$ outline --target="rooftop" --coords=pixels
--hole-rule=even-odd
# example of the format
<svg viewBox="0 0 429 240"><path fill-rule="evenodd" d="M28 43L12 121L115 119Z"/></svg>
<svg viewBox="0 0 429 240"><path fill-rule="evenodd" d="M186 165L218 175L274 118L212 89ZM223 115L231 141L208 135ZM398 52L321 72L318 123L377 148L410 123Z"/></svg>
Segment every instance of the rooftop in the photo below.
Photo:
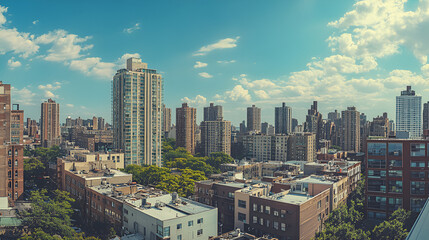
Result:
<svg viewBox="0 0 429 240"><path fill-rule="evenodd" d="M114 169L107 169L103 170L93 169L95 170L85 171L87 170L77 171L69 171L80 177L87 179L92 179L109 178L121 176L132 176L132 174L127 173Z"/></svg>

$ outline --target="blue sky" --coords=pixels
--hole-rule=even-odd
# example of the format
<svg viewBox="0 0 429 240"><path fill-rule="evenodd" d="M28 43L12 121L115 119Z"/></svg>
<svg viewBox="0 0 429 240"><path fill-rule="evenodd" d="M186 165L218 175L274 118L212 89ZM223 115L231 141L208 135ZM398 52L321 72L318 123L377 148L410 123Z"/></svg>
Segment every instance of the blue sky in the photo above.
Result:
<svg viewBox="0 0 429 240"><path fill-rule="evenodd" d="M274 1L53 1L48 2L5 0L0 3L0 80L13 86L13 101L20 104L27 117L40 119L40 103L50 97L60 103L62 122L67 116L89 118L95 115L111 119L111 80L115 70L121 67L128 56L139 56L152 68L157 69L164 77L164 100L167 106L175 110L184 101L197 108L199 121L202 117L202 108L212 102L224 105L224 118L237 124L246 118L246 107L255 104L262 108L262 121L273 123L274 107L280 106L283 101L293 108L293 116L302 122L313 100L318 100L320 110L325 117L333 109L344 110L348 106L355 106L371 118L386 112L394 119L395 97L407 85L412 85L426 102L429 89L427 56L429 52L429 1L378 0L348 1L339 0L323 1L312 0Z"/></svg>

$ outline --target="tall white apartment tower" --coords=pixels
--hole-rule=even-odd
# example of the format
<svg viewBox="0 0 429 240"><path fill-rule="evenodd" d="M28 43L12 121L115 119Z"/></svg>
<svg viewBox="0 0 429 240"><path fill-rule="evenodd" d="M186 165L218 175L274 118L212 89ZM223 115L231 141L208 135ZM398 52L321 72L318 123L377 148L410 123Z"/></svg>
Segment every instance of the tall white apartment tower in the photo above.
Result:
<svg viewBox="0 0 429 240"><path fill-rule="evenodd" d="M422 111L421 102L421 96L416 96L414 90L411 90L411 86L407 86L407 88L405 91L401 91L401 96L396 96L396 132L409 132L409 138L420 138L422 134L422 128L421 115Z"/></svg>
<svg viewBox="0 0 429 240"><path fill-rule="evenodd" d="M148 69L147 64L142 62L140 58L131 58L127 60L126 69L119 69L113 78L112 91L112 115L114 139L114 148L123 150L124 154L125 165L134 164L140 165L144 164L161 166L161 147L162 125L162 108L163 86L162 76L152 69Z"/></svg>

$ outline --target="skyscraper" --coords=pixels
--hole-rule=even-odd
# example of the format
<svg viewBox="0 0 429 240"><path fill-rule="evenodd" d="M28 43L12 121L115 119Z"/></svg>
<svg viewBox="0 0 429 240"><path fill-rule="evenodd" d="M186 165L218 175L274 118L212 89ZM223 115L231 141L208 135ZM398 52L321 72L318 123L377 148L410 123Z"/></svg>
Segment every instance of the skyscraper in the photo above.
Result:
<svg viewBox="0 0 429 240"><path fill-rule="evenodd" d="M171 109L165 107L165 104L163 104L162 111L163 111L162 116L162 130L163 134L170 132L171 126Z"/></svg>
<svg viewBox="0 0 429 240"><path fill-rule="evenodd" d="M341 134L341 146L344 151L349 151L360 152L360 114L355 107L348 107L346 111L342 111Z"/></svg>
<svg viewBox="0 0 429 240"><path fill-rule="evenodd" d="M52 99L48 99L48 101L43 102L41 105L41 120L40 124L41 132L41 140L42 146L46 147L50 147L54 145L60 145L60 135L61 137L59 115L60 111L59 104Z"/></svg>
<svg viewBox="0 0 429 240"><path fill-rule="evenodd" d="M5 143L10 142L10 128L11 108L11 88L10 84L3 84L1 80L0 83L0 145Z"/></svg>
<svg viewBox="0 0 429 240"><path fill-rule="evenodd" d="M140 58L131 58L127 60L127 65L126 69L119 69L113 78L112 95L112 113L114 140L114 147L117 149L122 149L124 153L125 164L144 164L161 166L162 107L163 87L162 76L152 69L148 69L147 64L142 62Z"/></svg>
<svg viewBox="0 0 429 240"><path fill-rule="evenodd" d="M397 134L400 132L408 132L410 138L419 138L422 134L422 130L421 115L422 111L421 106L421 96L416 96L414 90L411 90L411 86L407 86L407 90L401 91L401 96L396 96L396 130Z"/></svg>
<svg viewBox="0 0 429 240"><path fill-rule="evenodd" d="M188 107L187 103L183 103L181 108L176 108L176 144L178 147L182 147L193 154L195 153L196 139L195 140L196 122L196 108Z"/></svg>
<svg viewBox="0 0 429 240"><path fill-rule="evenodd" d="M222 106L218 105L216 106L212 103L211 102L209 107L204 107L204 121L215 121L224 117L223 116Z"/></svg>
<svg viewBox="0 0 429 240"><path fill-rule="evenodd" d="M229 155L231 154L231 122L229 121L220 120L214 121L203 121L200 126L201 132L201 137L202 151L205 156L207 156L211 153L216 152L221 152L225 153Z"/></svg>
<svg viewBox="0 0 429 240"><path fill-rule="evenodd" d="M276 134L289 134L293 132L292 125L292 108L285 105L284 101L281 107L275 107L275 130Z"/></svg>
<svg viewBox="0 0 429 240"><path fill-rule="evenodd" d="M261 130L261 109L257 107L254 105L251 106L253 107L248 107L247 110L247 131L249 132L253 131L260 132Z"/></svg>
<svg viewBox="0 0 429 240"><path fill-rule="evenodd" d="M306 132L310 132L315 133L315 144L316 150L319 150L321 145L320 144L320 139L321 141L323 127L322 114L318 112L318 110L317 101L313 101L313 103L308 111L304 128L305 133Z"/></svg>
<svg viewBox="0 0 429 240"><path fill-rule="evenodd" d="M423 130L428 130L429 128L429 102L425 103L424 102L423 113L423 126L422 130L425 131Z"/></svg>
<svg viewBox="0 0 429 240"><path fill-rule="evenodd" d="M92 120L92 124L93 130L98 130L98 118L94 116Z"/></svg>
<svg viewBox="0 0 429 240"><path fill-rule="evenodd" d="M328 115L328 119L332 121L333 122L341 117L340 113L336 110L333 112L329 112Z"/></svg>

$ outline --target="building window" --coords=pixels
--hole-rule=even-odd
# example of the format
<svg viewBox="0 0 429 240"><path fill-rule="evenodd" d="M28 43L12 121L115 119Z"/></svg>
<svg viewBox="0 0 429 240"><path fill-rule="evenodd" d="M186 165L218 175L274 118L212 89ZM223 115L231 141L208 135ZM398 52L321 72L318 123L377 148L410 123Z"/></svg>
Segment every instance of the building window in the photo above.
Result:
<svg viewBox="0 0 429 240"><path fill-rule="evenodd" d="M256 216L253 216L253 223L256 224L258 219L257 218Z"/></svg>
<svg viewBox="0 0 429 240"><path fill-rule="evenodd" d="M320 209L321 207L321 201L320 199L317 203L317 209Z"/></svg>
<svg viewBox="0 0 429 240"><path fill-rule="evenodd" d="M263 213L264 206L262 205L260 205L260 212Z"/></svg>
<svg viewBox="0 0 429 240"><path fill-rule="evenodd" d="M265 208L265 212L266 214L270 214L270 206L266 206Z"/></svg>
<svg viewBox="0 0 429 240"><path fill-rule="evenodd" d="M193 221L191 220L192 221L188 221L188 226L193 226Z"/></svg>
<svg viewBox="0 0 429 240"><path fill-rule="evenodd" d="M425 156L425 147L426 145L422 143L411 143L410 146L410 156L414 157Z"/></svg>
<svg viewBox="0 0 429 240"><path fill-rule="evenodd" d="M182 229L182 224L177 224L177 229Z"/></svg>
<svg viewBox="0 0 429 240"><path fill-rule="evenodd" d="M264 225L264 221L263 218L260 218L260 225L263 226Z"/></svg>
<svg viewBox="0 0 429 240"><path fill-rule="evenodd" d="M389 192L394 193L402 193L402 181L389 181Z"/></svg>
<svg viewBox="0 0 429 240"><path fill-rule="evenodd" d="M369 211L368 211L368 218L371 219L385 219L386 217L386 213L375 212Z"/></svg>
<svg viewBox="0 0 429 240"><path fill-rule="evenodd" d="M281 217L284 218L286 217L286 210L281 210Z"/></svg>
<svg viewBox="0 0 429 240"><path fill-rule="evenodd" d="M197 236L199 236L203 234L203 229L199 229L197 232Z"/></svg>
<svg viewBox="0 0 429 240"><path fill-rule="evenodd" d="M15 188L19 187L18 186L18 182L16 180L15 184Z"/></svg>
<svg viewBox="0 0 429 240"><path fill-rule="evenodd" d="M389 170L389 177L402 177L402 171L400 170Z"/></svg>
<svg viewBox="0 0 429 240"><path fill-rule="evenodd" d="M273 211L274 216L279 216L279 212L276 210Z"/></svg>
<svg viewBox="0 0 429 240"><path fill-rule="evenodd" d="M425 172L419 171L411 171L411 178L425 178Z"/></svg>
<svg viewBox="0 0 429 240"><path fill-rule="evenodd" d="M420 212L422 209L426 201L426 199L424 198L411 198L410 201L410 208L412 212Z"/></svg>
<svg viewBox="0 0 429 240"><path fill-rule="evenodd" d="M371 142L369 143L368 144L368 156L385 156L386 152L386 143L375 143Z"/></svg>
<svg viewBox="0 0 429 240"><path fill-rule="evenodd" d="M277 230L278 230L279 226L279 223L275 221L273 223L273 228Z"/></svg>
<svg viewBox="0 0 429 240"><path fill-rule="evenodd" d="M177 235L177 240L182 240L182 235Z"/></svg>
<svg viewBox="0 0 429 240"><path fill-rule="evenodd" d="M411 167L417 167L424 168L425 166L425 162L421 161L411 161Z"/></svg>
<svg viewBox="0 0 429 240"><path fill-rule="evenodd" d="M388 198L388 205L389 211L394 211L400 208L402 208L402 198Z"/></svg>
<svg viewBox="0 0 429 240"><path fill-rule="evenodd" d="M281 229L282 231L286 231L286 224L285 223L281 223Z"/></svg>
<svg viewBox="0 0 429 240"><path fill-rule="evenodd" d="M368 168L386 168L386 161L383 159L368 159Z"/></svg>
<svg viewBox="0 0 429 240"><path fill-rule="evenodd" d="M391 156L402 156L402 143L388 143L388 155Z"/></svg>
<svg viewBox="0 0 429 240"><path fill-rule="evenodd" d="M202 224L203 222L203 218L199 218L201 219L197 219L197 224Z"/></svg>
<svg viewBox="0 0 429 240"><path fill-rule="evenodd" d="M246 214L240 213L239 211L238 216L238 221L246 223Z"/></svg>
<svg viewBox="0 0 429 240"><path fill-rule="evenodd" d="M163 237L167 237L170 236L170 227L164 227L163 230Z"/></svg>
<svg viewBox="0 0 429 240"><path fill-rule="evenodd" d="M372 196L368 196L368 208L377 209L386 209L386 197Z"/></svg>
<svg viewBox="0 0 429 240"><path fill-rule="evenodd" d="M266 227L269 227L270 225L270 220L267 219L266 222Z"/></svg>
<svg viewBox="0 0 429 240"><path fill-rule="evenodd" d="M242 208L246 208L246 201L240 200L238 200L238 207Z"/></svg>
<svg viewBox="0 0 429 240"><path fill-rule="evenodd" d="M383 178L383 180L386 176L386 171L376 170L368 170L368 178Z"/></svg>
<svg viewBox="0 0 429 240"><path fill-rule="evenodd" d="M389 167L402 167L402 160L389 160Z"/></svg>
<svg viewBox="0 0 429 240"><path fill-rule="evenodd" d="M413 181L411 183L411 194L425 194L425 182Z"/></svg>
<svg viewBox="0 0 429 240"><path fill-rule="evenodd" d="M375 179L368 179L368 191L377 192L386 192L386 182L385 180Z"/></svg>
<svg viewBox="0 0 429 240"><path fill-rule="evenodd" d="M258 207L257 208L257 204L253 204L253 211L257 211Z"/></svg>

